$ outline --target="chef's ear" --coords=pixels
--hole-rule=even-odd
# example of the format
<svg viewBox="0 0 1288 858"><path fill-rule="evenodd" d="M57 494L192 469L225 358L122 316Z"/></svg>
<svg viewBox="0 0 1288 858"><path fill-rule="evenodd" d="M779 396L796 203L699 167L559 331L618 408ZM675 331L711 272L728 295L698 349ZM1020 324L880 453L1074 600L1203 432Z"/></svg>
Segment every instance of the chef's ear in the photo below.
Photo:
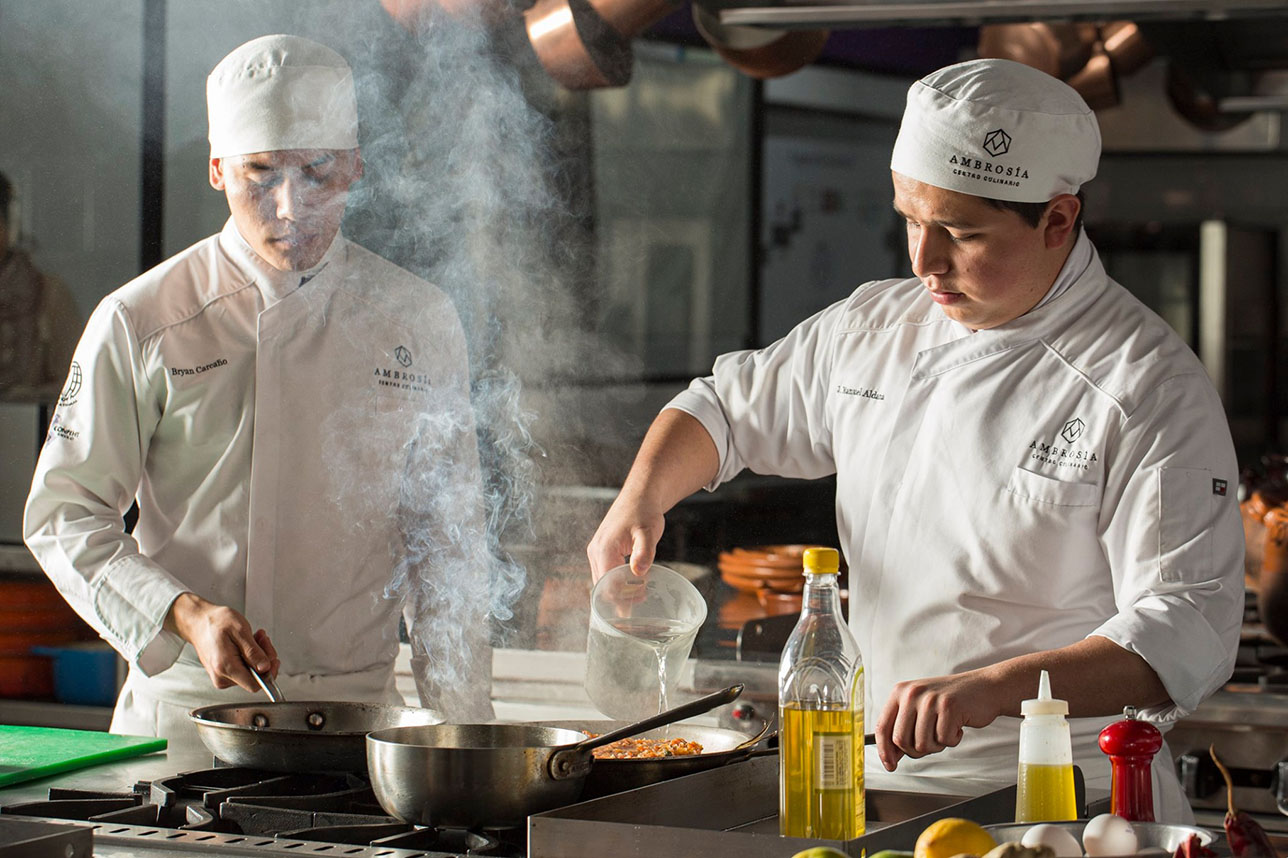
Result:
<svg viewBox="0 0 1288 858"><path fill-rule="evenodd" d="M1081 206L1080 198L1071 194L1061 194L1048 201L1042 225L1045 246L1050 249L1063 247L1072 234L1076 239L1075 230Z"/></svg>
<svg viewBox="0 0 1288 858"><path fill-rule="evenodd" d="M209 164L209 181L213 189L221 191L225 190L225 183L223 169L222 158L211 158Z"/></svg>

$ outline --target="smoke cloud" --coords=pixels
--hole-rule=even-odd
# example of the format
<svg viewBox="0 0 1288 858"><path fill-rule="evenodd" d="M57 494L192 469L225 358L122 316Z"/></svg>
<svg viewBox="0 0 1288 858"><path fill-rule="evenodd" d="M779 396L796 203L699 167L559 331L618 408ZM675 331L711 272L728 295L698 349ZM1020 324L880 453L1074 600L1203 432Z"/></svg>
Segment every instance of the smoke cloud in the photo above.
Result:
<svg viewBox="0 0 1288 858"><path fill-rule="evenodd" d="M538 542L532 518L548 453L534 438L530 391L628 368L624 358L581 324L586 312L578 295L590 274L593 258L586 232L583 153L565 143L555 118L568 98L545 75L527 45L520 14L509 15L517 26L499 28L486 21L487 4L465 4L449 13L428 2L415 26L405 30L388 21L336 19L328 29L346 36L339 48L355 67L366 175L351 193L345 231L353 239L440 287L455 303L468 343L482 498L478 516L468 515L467 433L451 403L429 404L407 417L419 428L411 447L401 443L381 454L405 463L394 506L405 544L385 597L405 598L417 613L413 644L432 686L451 699L478 665L479 615L485 608L495 630L515 621L516 604L525 591L529 572L511 550ZM338 496L363 495L363 475L336 475ZM386 487L370 487L367 514L380 515L379 505L391 500ZM343 438L348 416L334 414L334 437ZM578 424L589 417L573 413L559 417Z"/></svg>

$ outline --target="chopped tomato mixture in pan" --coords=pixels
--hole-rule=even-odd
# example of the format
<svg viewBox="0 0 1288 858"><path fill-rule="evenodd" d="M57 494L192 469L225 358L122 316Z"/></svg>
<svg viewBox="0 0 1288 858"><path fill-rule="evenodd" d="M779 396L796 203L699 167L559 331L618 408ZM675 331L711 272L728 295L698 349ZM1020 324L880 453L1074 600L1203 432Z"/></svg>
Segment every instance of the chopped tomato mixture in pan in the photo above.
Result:
<svg viewBox="0 0 1288 858"><path fill-rule="evenodd" d="M696 755L701 753L703 748L699 743L678 738L664 740L643 738L625 738L593 750L593 758L598 759L652 759L679 756ZM586 733L589 737L593 738L600 734Z"/></svg>

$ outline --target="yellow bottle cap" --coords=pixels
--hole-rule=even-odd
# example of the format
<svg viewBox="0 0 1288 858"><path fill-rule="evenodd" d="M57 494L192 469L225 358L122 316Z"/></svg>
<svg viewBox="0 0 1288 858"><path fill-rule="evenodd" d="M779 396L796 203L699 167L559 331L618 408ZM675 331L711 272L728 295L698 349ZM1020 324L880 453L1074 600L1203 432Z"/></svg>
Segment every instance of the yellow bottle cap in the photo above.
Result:
<svg viewBox="0 0 1288 858"><path fill-rule="evenodd" d="M836 574L839 570L839 553L836 549L824 547L812 547L805 549L803 556L803 566L806 574Z"/></svg>

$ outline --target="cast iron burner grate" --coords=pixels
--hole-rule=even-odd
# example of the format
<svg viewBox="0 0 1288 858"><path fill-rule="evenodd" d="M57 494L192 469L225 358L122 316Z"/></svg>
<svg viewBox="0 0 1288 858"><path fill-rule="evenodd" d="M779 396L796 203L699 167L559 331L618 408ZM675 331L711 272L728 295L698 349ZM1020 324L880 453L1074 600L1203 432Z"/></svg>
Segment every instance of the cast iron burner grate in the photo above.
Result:
<svg viewBox="0 0 1288 858"><path fill-rule="evenodd" d="M524 828L443 829L413 826L384 814L368 782L352 774L283 774L236 767L219 767L183 773L151 782L139 781L129 792L101 792L51 787L47 800L2 807L3 813L34 817L276 838L329 843L430 851L426 855L522 857L526 854L526 837Z"/></svg>

